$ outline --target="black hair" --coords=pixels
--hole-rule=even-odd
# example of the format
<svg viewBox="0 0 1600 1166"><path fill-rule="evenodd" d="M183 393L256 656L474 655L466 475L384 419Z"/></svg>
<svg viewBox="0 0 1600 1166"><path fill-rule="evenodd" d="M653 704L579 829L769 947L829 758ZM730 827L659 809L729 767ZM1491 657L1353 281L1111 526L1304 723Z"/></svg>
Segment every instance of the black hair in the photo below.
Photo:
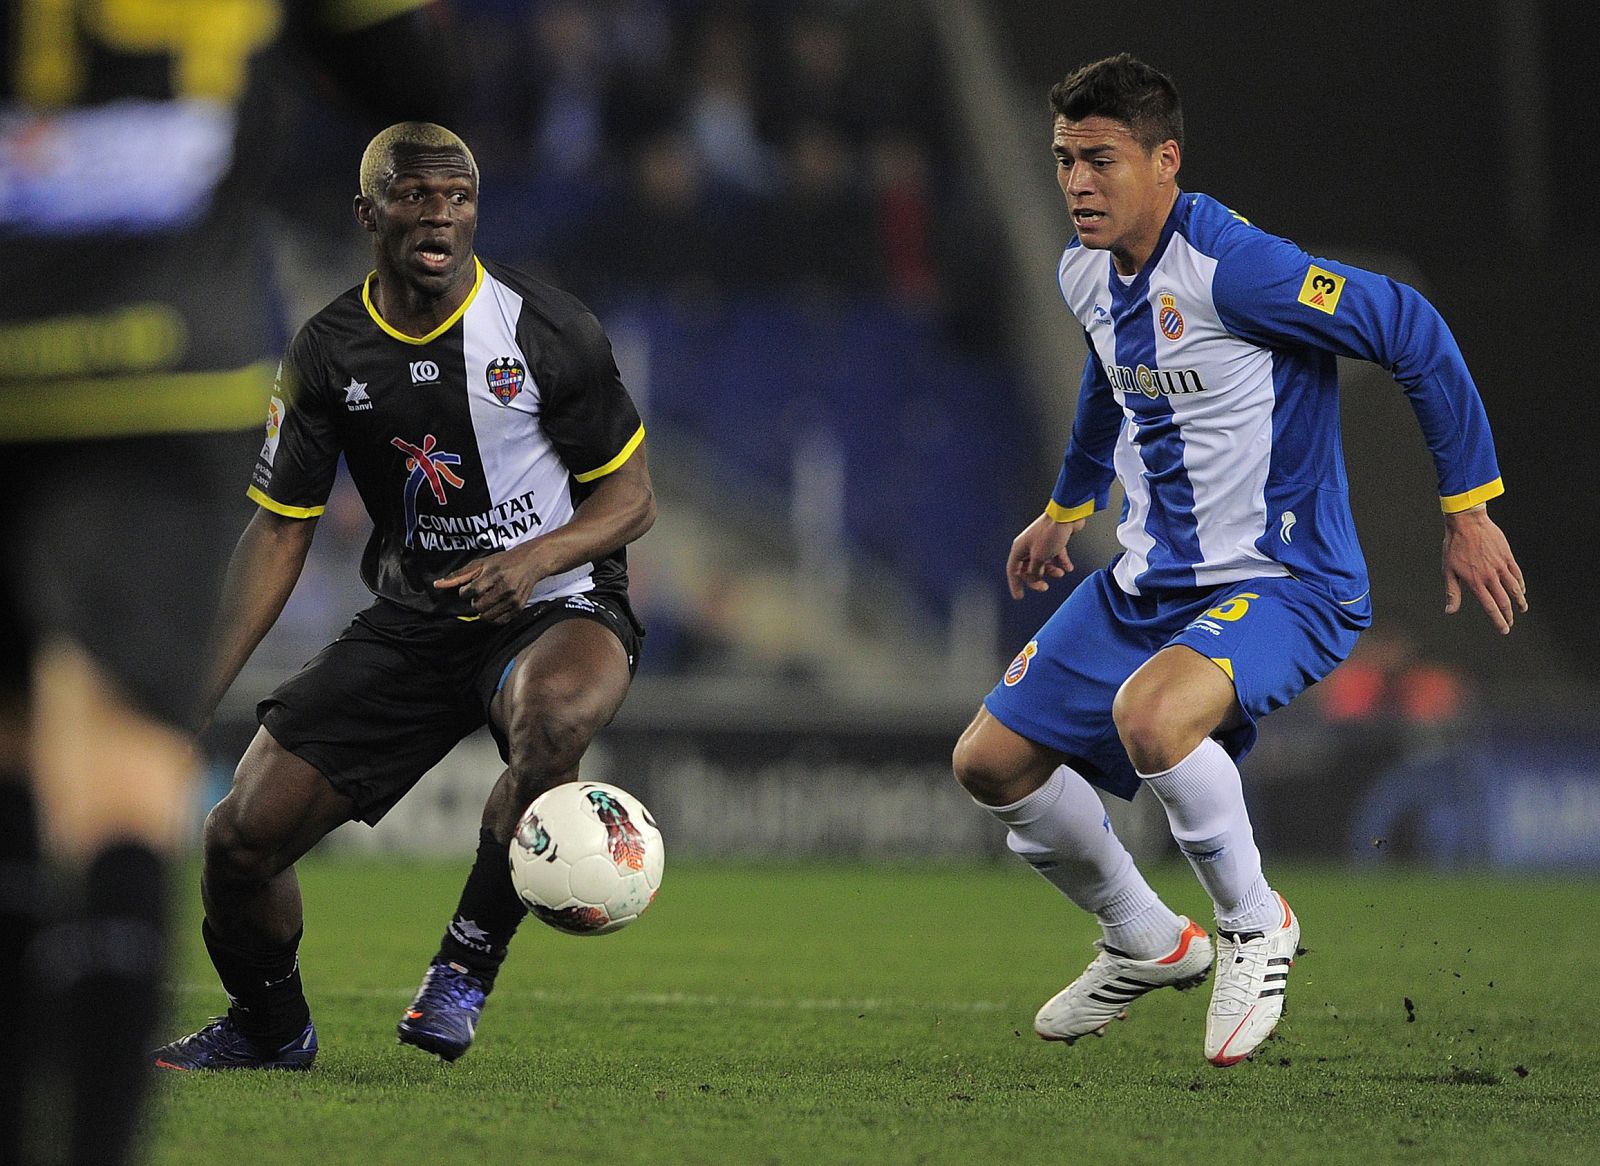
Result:
<svg viewBox="0 0 1600 1166"><path fill-rule="evenodd" d="M1082 66L1052 88L1049 97L1054 113L1074 122L1098 115L1123 123L1147 152L1169 139L1183 146L1183 116L1178 92L1172 81L1164 74L1125 52Z"/></svg>

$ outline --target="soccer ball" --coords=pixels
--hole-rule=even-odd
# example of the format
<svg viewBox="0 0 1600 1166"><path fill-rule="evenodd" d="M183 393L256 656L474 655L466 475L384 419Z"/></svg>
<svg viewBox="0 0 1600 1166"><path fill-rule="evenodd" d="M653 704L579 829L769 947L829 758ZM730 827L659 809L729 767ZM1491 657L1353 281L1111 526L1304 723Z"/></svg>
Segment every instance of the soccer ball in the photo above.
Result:
<svg viewBox="0 0 1600 1166"><path fill-rule="evenodd" d="M576 935L597 935L621 929L642 914L658 891L664 872L664 843L650 812L635 797L616 786L593 782L574 782L552 788L534 800L522 816L509 847L510 876L516 892L534 915L554 928Z"/></svg>

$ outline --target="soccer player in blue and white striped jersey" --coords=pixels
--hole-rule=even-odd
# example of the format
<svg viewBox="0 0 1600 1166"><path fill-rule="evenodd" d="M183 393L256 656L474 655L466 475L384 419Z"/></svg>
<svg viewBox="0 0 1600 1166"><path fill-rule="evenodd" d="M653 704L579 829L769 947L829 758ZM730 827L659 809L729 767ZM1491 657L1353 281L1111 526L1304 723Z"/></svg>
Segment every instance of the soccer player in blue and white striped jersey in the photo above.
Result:
<svg viewBox="0 0 1600 1166"><path fill-rule="evenodd" d="M1266 880L1245 806L1237 764L1256 741L1257 721L1332 671L1370 622L1368 581L1350 510L1340 437L1336 356L1357 357L1383 365L1406 390L1435 462L1445 526L1443 563L1448 613L1470 593L1502 634L1527 607L1522 573L1485 504L1504 491L1483 406L1454 338L1436 310L1415 290L1373 273L1305 253L1206 196L1178 188L1183 136L1181 102L1169 78L1125 54L1083 66L1051 91L1058 177L1077 235L1060 260L1059 285L1089 344L1076 417L1058 481L1044 510L1014 541L1006 567L1013 598L1045 589L1072 569L1066 546L1119 480L1125 492L1118 557L1075 589L1009 667L954 749L955 776L977 801L1008 826L1009 847L1100 923L1104 934L1091 966L1039 1010L1036 1032L1068 1043L1103 1030L1148 990L1198 985L1212 970L1212 941L1200 925L1171 911L1150 888L1113 832L1093 787L1130 799L1145 785L1162 802L1175 838L1214 904L1219 942L1204 1053L1217 1066L1247 1058L1276 1027L1300 934L1299 920Z"/></svg>

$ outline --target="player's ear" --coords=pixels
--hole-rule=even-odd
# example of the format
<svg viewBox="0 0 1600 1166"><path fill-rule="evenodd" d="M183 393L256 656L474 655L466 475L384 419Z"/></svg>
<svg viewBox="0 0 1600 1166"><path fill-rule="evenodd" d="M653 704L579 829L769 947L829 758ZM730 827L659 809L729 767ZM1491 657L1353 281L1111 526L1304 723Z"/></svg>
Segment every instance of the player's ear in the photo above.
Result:
<svg viewBox="0 0 1600 1166"><path fill-rule="evenodd" d="M368 232L376 232L375 208L372 200L365 195L359 194L353 199L353 208L356 219Z"/></svg>
<svg viewBox="0 0 1600 1166"><path fill-rule="evenodd" d="M1173 180L1181 166L1181 148L1176 140L1168 139L1157 147L1159 179L1163 185Z"/></svg>

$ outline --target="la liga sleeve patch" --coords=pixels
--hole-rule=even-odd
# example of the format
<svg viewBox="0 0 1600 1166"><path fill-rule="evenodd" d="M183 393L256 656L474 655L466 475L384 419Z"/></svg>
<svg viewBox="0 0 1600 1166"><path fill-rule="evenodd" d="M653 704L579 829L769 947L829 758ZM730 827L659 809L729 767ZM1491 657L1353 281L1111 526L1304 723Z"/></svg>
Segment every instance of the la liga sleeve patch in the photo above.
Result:
<svg viewBox="0 0 1600 1166"><path fill-rule="evenodd" d="M1344 277L1312 264L1308 270L1297 299L1300 303L1330 315L1334 315L1346 281Z"/></svg>

